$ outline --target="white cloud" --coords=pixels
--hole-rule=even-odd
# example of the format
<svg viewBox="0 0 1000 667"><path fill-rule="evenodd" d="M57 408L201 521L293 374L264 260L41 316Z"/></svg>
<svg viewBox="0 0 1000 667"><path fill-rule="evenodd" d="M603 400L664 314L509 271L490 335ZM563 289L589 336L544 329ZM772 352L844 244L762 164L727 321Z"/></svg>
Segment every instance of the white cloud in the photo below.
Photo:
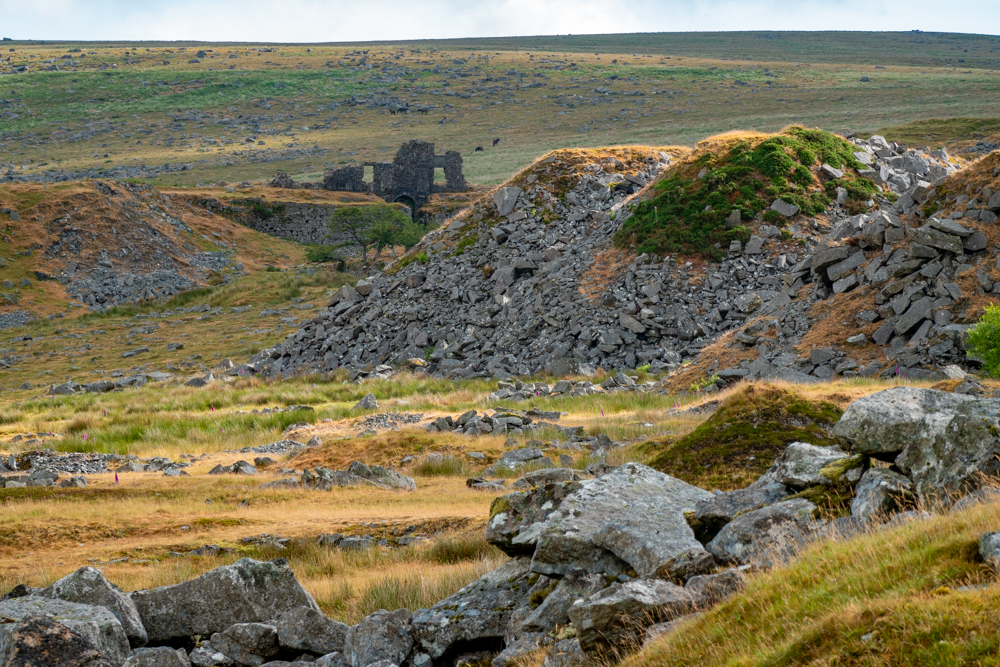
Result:
<svg viewBox="0 0 1000 667"><path fill-rule="evenodd" d="M0 0L1 33L14 38L102 40L183 40L303 42L392 40L430 38L675 31L780 30L911 30L1000 33L1000 15L993 0L955 0L947 4L934 0L621 0L392 0L333 1L307 0L161 0L157 2L126 0Z"/></svg>

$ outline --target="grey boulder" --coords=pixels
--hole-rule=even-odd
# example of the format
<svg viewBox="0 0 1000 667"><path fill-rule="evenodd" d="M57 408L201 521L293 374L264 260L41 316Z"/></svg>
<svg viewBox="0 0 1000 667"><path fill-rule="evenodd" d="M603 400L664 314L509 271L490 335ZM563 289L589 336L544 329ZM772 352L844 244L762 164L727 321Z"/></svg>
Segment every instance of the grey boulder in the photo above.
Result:
<svg viewBox="0 0 1000 667"><path fill-rule="evenodd" d="M124 664L124 667L191 667L185 652L182 659L183 649L175 649L167 647L156 647L154 648L142 648L134 651Z"/></svg>
<svg viewBox="0 0 1000 667"><path fill-rule="evenodd" d="M273 625L262 623L238 623L229 627L223 632L213 634L210 642L213 648L238 664L256 666L262 665L267 659L276 655L279 650L277 631Z"/></svg>
<svg viewBox="0 0 1000 667"><path fill-rule="evenodd" d="M569 614L577 633L581 648L588 656L602 660L617 658L641 646L645 629L656 623L666 622L694 611L694 604L691 594L675 584L656 579L631 581L624 584L616 583L570 609Z"/></svg>
<svg viewBox="0 0 1000 667"><path fill-rule="evenodd" d="M377 409L379 405L377 400L373 393L367 393L353 408L357 410Z"/></svg>
<svg viewBox="0 0 1000 667"><path fill-rule="evenodd" d="M109 667L122 664L109 661L86 637L48 616L42 615L28 615L19 619L9 618L0 624L0 665L7 667Z"/></svg>
<svg viewBox="0 0 1000 667"><path fill-rule="evenodd" d="M128 657L130 650L128 640L118 619L106 608L34 596L28 596L0 601L0 617L10 622L22 621L34 616L48 616L84 639L92 646L114 667L120 667ZM0 646L0 654L4 650Z"/></svg>
<svg viewBox="0 0 1000 667"><path fill-rule="evenodd" d="M381 661L387 660L396 665L401 665L410 653L414 643L411 631L411 613L405 609L399 609L392 612L380 610L370 615L346 632L343 655L347 667L365 667Z"/></svg>
<svg viewBox="0 0 1000 667"><path fill-rule="evenodd" d="M151 642L157 643L199 635L208 637L237 623L266 622L289 610L306 607L320 611L311 595L303 588L284 559L265 562L244 558L234 564L214 569L194 579L176 585L132 592L129 596L135 604Z"/></svg>
<svg viewBox="0 0 1000 667"><path fill-rule="evenodd" d="M607 583L603 575L587 573L581 570L573 570L568 573L530 614L523 622L521 626L522 631L530 633L545 633L570 624L569 610L575 602L588 598L606 587Z"/></svg>
<svg viewBox="0 0 1000 667"><path fill-rule="evenodd" d="M855 497L851 505L851 515L856 517L885 518L890 514L900 511L914 501L914 484L906 477L889 469L879 468L872 468L865 472L855 490Z"/></svg>
<svg viewBox="0 0 1000 667"><path fill-rule="evenodd" d="M279 645L283 648L298 651L305 651L319 655L324 655L336 652L343 652L347 633L349 628L346 624L330 619L315 609L308 607L302 607L283 613L276 621Z"/></svg>
<svg viewBox="0 0 1000 667"><path fill-rule="evenodd" d="M573 638L556 642L549 650L543 660L541 667L589 667L589 659L580 646L579 639Z"/></svg>
<svg viewBox="0 0 1000 667"><path fill-rule="evenodd" d="M685 584L685 590L690 593L695 605L699 608L705 609L725 600L743 589L746 584L746 578L742 570L738 568L732 568L718 573L691 577Z"/></svg>
<svg viewBox="0 0 1000 667"><path fill-rule="evenodd" d="M722 527L740 514L779 502L788 496L786 485L773 481L768 483L727 492L718 493L696 503L694 518L700 523L707 534L714 537Z"/></svg>
<svg viewBox="0 0 1000 667"><path fill-rule="evenodd" d="M545 524L545 519L559 508L562 502L567 496L581 488L579 482L550 482L527 490L514 492L494 499L491 505L490 516L486 530L486 540L511 556L533 554L540 533Z"/></svg>
<svg viewBox="0 0 1000 667"><path fill-rule="evenodd" d="M135 605L129 597L116 586L107 580L100 571L91 567L83 567L52 584L40 592L38 596L106 608L118 619L132 647L141 647L147 643L147 634Z"/></svg>
<svg viewBox="0 0 1000 667"><path fill-rule="evenodd" d="M1000 532L983 533L979 541L979 552L985 562L995 569L1000 569Z"/></svg>
<svg viewBox="0 0 1000 667"><path fill-rule="evenodd" d="M946 501L979 485L982 477L997 473L1000 467L1000 433L997 429L1000 404L997 400L911 387L895 387L859 399L848 407L834 428L834 434L853 451L882 458L893 454L896 466L913 481L920 496L925 499Z"/></svg>
<svg viewBox="0 0 1000 667"><path fill-rule="evenodd" d="M580 488L567 496L556 511L548 515L540 529L531 567L536 573L562 575L575 567L589 572L616 575L630 570L651 573L687 567L687 562L697 562L703 549L685 519L683 513L693 511L697 502L711 497L710 493L640 464L627 463L596 479L580 482Z"/></svg>
<svg viewBox="0 0 1000 667"><path fill-rule="evenodd" d="M413 618L413 636L419 647L437 663L446 664L446 657L455 657L457 651L465 652L494 647L502 642L515 610L526 606L530 587L529 581L529 558L514 558L495 570L462 588L459 592L437 603L429 609L416 611Z"/></svg>
<svg viewBox="0 0 1000 667"><path fill-rule="evenodd" d="M816 506L803 499L790 499L740 515L725 526L706 547L722 563L747 564L770 567L793 553L822 526L813 517Z"/></svg>
<svg viewBox="0 0 1000 667"><path fill-rule="evenodd" d="M812 486L832 484L837 479L831 479L833 472L828 476L823 474L823 470L830 464L849 458L848 454L838 450L825 447L820 447L802 442L792 442L775 462L774 473L777 481L788 486L801 489Z"/></svg>

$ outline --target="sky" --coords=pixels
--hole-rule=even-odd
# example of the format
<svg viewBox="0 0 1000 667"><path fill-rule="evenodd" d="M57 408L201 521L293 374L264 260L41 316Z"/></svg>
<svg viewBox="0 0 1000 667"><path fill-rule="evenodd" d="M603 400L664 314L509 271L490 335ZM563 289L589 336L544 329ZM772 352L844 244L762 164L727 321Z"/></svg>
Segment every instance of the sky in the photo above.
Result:
<svg viewBox="0 0 1000 667"><path fill-rule="evenodd" d="M330 42L472 37L647 32L763 30L817 30L926 31L1000 34L999 0L717 0L406 0L57 0L0 0L0 36L18 39L87 40L177 40L279 42Z"/></svg>

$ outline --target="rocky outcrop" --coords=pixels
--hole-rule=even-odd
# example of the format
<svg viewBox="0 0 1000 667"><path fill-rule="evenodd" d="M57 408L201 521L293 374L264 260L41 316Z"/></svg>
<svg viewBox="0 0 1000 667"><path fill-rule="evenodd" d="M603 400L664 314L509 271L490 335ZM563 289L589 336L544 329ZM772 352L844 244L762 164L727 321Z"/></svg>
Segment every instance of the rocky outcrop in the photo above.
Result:
<svg viewBox="0 0 1000 667"><path fill-rule="evenodd" d="M814 518L815 505L803 499L789 499L740 515L724 526L706 547L721 563L750 564L765 567L769 567L795 554L822 525Z"/></svg>

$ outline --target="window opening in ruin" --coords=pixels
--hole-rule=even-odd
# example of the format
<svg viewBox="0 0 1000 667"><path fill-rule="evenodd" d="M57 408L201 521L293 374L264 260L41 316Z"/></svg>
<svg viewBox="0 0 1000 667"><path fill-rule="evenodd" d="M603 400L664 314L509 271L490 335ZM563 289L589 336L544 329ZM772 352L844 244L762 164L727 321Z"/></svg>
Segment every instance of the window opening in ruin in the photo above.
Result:
<svg viewBox="0 0 1000 667"><path fill-rule="evenodd" d="M367 184L371 184L374 180L374 167L369 165L364 167L364 173L363 182Z"/></svg>

